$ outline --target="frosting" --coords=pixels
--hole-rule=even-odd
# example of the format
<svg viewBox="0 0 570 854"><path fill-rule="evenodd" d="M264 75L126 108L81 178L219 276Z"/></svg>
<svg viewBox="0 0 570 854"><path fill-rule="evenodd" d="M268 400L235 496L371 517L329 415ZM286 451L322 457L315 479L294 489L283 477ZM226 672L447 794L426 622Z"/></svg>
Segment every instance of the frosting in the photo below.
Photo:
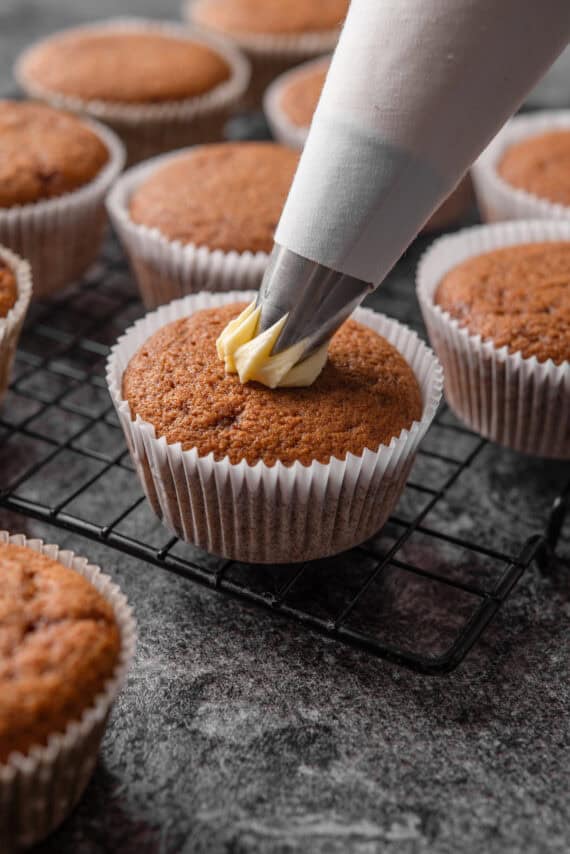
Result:
<svg viewBox="0 0 570 854"><path fill-rule="evenodd" d="M272 356L272 350L287 319L287 314L263 333L256 335L261 309L252 302L240 315L229 323L219 336L216 343L218 356L224 361L226 372L239 374L240 382L257 381L271 388L310 386L321 372L327 360L328 341L308 357L299 362L306 348L306 342L302 341Z"/></svg>

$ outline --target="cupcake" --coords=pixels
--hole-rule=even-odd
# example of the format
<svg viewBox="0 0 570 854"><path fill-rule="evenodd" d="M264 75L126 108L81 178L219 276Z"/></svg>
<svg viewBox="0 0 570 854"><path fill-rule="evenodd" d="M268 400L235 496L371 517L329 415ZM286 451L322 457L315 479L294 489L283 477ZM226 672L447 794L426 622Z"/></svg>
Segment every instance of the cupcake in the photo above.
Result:
<svg viewBox="0 0 570 854"><path fill-rule="evenodd" d="M509 121L472 167L472 174L479 207L483 219L490 222L511 219L570 219L570 112L561 110L517 116Z"/></svg>
<svg viewBox="0 0 570 854"><path fill-rule="evenodd" d="M244 103L250 107L261 107L262 96L269 83L280 74L300 62L331 51L335 47L349 4L349 0L289 0L285 3L280 0L186 0L182 7L188 20L212 32L220 33L233 40L248 57L252 67L251 84Z"/></svg>
<svg viewBox="0 0 570 854"><path fill-rule="evenodd" d="M117 19L67 30L40 41L25 51L18 61L15 70L17 79L28 94L53 104L100 119L113 128L126 144L129 164L157 154L191 144L222 139L224 125L233 107L245 90L249 77L248 63L234 47L223 39L205 35L180 26L135 19Z"/></svg>
<svg viewBox="0 0 570 854"><path fill-rule="evenodd" d="M444 367L446 381L445 390L450 407L469 427L484 436L515 450L539 456L570 459L570 223L523 221L518 223L471 228L437 241L420 261L417 279L419 300L431 341Z"/></svg>
<svg viewBox="0 0 570 854"><path fill-rule="evenodd" d="M276 140L293 148L303 149L327 74L330 61L330 57L321 57L305 63L279 76L266 90L263 100L263 108L272 133ZM474 205L473 189L469 176L465 176L449 196L427 222L423 229L424 233L442 230L457 225L464 219Z"/></svg>
<svg viewBox="0 0 570 854"><path fill-rule="evenodd" d="M0 403L8 387L12 367L20 334L31 297L32 289L32 282L29 264L5 248L0 246Z"/></svg>
<svg viewBox="0 0 570 854"><path fill-rule="evenodd" d="M268 563L303 561L340 552L368 539L383 525L401 493L420 442L435 413L441 394L441 371L436 359L415 334L396 322L368 310L358 310L332 340L328 362L311 387L270 389L256 383L241 384L234 374L227 374L216 350L216 337L256 294L252 291L224 294L197 294L172 303L138 321L119 341L108 358L107 382L138 472L151 505L169 529L187 541L223 557L242 561Z"/></svg>
<svg viewBox="0 0 570 854"><path fill-rule="evenodd" d="M39 103L0 100L0 242L30 261L34 278L34 295L44 296L78 278L95 258L99 250L106 220L103 198L124 164L124 152L121 143L111 131L96 122L80 120L75 116Z"/></svg>
<svg viewBox="0 0 570 854"><path fill-rule="evenodd" d="M203 146L161 157L130 170L116 184L108 198L108 211L132 265L146 306L152 307L188 293L203 290L229 290L241 287L259 287L273 243L273 237L298 161L298 153L273 143L242 142Z"/></svg>
<svg viewBox="0 0 570 854"><path fill-rule="evenodd" d="M282 74L274 80L264 93L263 108L272 133L277 140L294 148L302 149L305 143L313 116L317 106L330 64L330 57L320 57L315 60L308 61Z"/></svg>
<svg viewBox="0 0 570 854"><path fill-rule="evenodd" d="M2 582L0 601L0 838L6 851L17 850L41 840L63 821L78 801L92 773L111 705L120 688L134 650L135 628L130 609L118 588L96 567L69 551L0 531L0 575Z"/></svg>

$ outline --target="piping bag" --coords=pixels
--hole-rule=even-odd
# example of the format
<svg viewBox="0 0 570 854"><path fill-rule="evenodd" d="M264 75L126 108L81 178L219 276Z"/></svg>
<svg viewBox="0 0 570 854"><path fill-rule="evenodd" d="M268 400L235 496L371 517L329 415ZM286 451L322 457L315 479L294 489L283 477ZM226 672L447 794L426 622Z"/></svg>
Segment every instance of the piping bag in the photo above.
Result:
<svg viewBox="0 0 570 854"><path fill-rule="evenodd" d="M310 385L323 367L330 337L368 293L377 287L440 203L447 197L479 154L570 40L570 0L352 0L287 201L275 234L275 243L257 301L221 334L217 347L229 370L237 370L243 383L252 379L271 385Z"/></svg>

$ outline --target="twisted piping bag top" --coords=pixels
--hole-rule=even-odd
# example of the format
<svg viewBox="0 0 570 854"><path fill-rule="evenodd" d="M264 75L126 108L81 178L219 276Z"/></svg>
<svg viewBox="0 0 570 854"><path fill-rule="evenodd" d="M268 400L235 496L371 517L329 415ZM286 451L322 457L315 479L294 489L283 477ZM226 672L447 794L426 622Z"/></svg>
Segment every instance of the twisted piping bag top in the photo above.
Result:
<svg viewBox="0 0 570 854"><path fill-rule="evenodd" d="M352 0L351 5L275 237L278 249L306 259L308 267L315 266L363 281L362 298L366 292L365 282L377 286L434 211L570 39L570 2L563 0L399 0ZM279 304L283 306L283 323L275 338L276 352L284 335L294 348L306 338L302 320L309 313L297 310L310 296L312 274L304 281L298 277L279 282ZM252 338L265 332L264 305L277 272L270 268L261 289L258 320L250 329ZM307 356L306 345L290 354L302 362ZM247 348L254 345L241 341L241 359L247 361ZM258 368L272 352L262 348ZM288 316L295 319L296 329L287 329Z"/></svg>

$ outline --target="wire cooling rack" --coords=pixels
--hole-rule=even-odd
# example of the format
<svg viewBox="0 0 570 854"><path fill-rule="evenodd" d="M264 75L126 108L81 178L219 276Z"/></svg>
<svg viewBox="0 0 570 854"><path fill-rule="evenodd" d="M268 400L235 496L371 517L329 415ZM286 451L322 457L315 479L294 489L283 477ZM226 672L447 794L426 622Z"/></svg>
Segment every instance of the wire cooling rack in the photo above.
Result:
<svg viewBox="0 0 570 854"><path fill-rule="evenodd" d="M109 237L99 262L82 281L46 301L32 303L17 356L13 381L0 413L0 506L103 542L161 568L285 616L326 636L423 673L443 673L457 666L480 636L534 558L545 566L555 547L569 499L568 488L557 498L544 533L532 536L518 549L506 551L492 542L472 542L429 524L436 507L450 501L454 490L483 459L487 443L461 426L443 406L421 449L410 480L392 518L382 531L366 544L334 558L299 565L249 566L211 556L170 536L154 516L143 495L105 386L104 369L108 348L128 325L144 312L118 245ZM391 308L406 321L413 299L410 288L409 297Z"/></svg>

